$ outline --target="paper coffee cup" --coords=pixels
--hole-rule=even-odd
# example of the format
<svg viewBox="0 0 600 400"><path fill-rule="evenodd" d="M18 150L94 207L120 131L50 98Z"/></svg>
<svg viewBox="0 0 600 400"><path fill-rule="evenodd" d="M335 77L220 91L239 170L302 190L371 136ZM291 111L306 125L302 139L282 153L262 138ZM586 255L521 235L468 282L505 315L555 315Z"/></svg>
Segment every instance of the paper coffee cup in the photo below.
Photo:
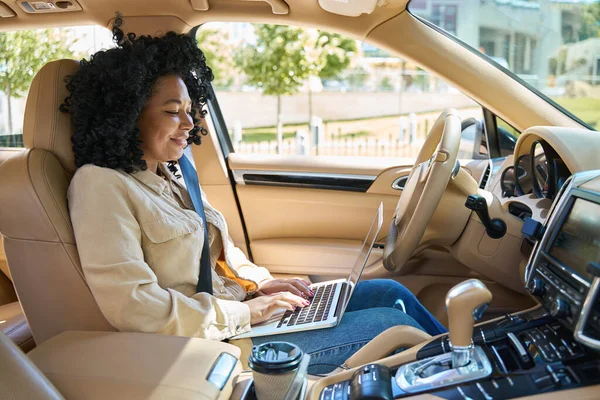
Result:
<svg viewBox="0 0 600 400"><path fill-rule="evenodd" d="M304 355L302 350L297 346L291 343L285 342L269 342L253 347L252 352L249 358L249 366L253 372L254 383L256 395L258 400L281 400L285 398L293 383Z"/></svg>

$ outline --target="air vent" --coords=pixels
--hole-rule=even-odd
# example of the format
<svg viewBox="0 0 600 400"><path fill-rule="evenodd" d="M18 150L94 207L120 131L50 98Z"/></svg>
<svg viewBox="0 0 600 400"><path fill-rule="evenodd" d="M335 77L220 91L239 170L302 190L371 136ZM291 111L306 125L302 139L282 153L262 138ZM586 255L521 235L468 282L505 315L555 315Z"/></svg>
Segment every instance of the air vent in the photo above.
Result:
<svg viewBox="0 0 600 400"><path fill-rule="evenodd" d="M491 169L489 164L488 164L481 180L481 182L479 186L480 189L485 189L487 182L489 178Z"/></svg>

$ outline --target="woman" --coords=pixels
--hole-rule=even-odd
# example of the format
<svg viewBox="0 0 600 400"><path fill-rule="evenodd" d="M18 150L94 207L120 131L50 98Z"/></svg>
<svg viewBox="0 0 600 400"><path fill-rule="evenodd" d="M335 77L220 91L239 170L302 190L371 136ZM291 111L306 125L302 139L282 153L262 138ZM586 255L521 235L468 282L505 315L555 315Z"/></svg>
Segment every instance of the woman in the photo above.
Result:
<svg viewBox="0 0 600 400"><path fill-rule="evenodd" d="M203 198L207 227L194 210L189 195L176 176L176 163L189 143L199 144L206 130L200 125L213 76L193 38L171 32L159 37L124 35L117 25L113 31L118 48L97 52L89 61L83 60L79 71L69 79L67 86L71 94L60 109L73 115L73 148L78 169L68 190L69 207L84 274L101 310L111 324L119 330L147 332L222 340L249 331L251 325L267 320L278 310L306 306L313 294L308 282L298 279L273 279L268 270L253 264L230 240L224 217ZM339 365L369 340L389 327L401 324L414 326L434 334L446 331L405 288L390 279L359 282L342 322L337 328L258 338L255 343L278 339L294 342L313 355L314 363ZM205 228L208 232L213 293L196 292Z"/></svg>

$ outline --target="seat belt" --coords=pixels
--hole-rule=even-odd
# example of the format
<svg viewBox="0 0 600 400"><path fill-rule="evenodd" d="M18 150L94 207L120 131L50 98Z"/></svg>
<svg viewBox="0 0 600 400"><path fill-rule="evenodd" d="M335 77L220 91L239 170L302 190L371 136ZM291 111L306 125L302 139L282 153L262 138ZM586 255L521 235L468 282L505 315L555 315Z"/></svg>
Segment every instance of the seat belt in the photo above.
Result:
<svg viewBox="0 0 600 400"><path fill-rule="evenodd" d="M178 161L188 192L195 210L202 219L204 230L204 242L201 254L199 277L197 287L197 292L204 292L213 295L212 278L212 273L210 263L210 251L208 237L208 226L202 200L200 187L196 170L184 153Z"/></svg>

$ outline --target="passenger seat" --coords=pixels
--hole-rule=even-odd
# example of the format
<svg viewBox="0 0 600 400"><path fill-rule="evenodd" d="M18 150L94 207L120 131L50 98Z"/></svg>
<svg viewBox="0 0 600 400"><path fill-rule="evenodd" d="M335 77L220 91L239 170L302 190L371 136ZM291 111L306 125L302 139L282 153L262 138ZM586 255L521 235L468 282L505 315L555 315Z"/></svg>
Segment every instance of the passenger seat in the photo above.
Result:
<svg viewBox="0 0 600 400"><path fill-rule="evenodd" d="M46 377L40 371L4 334L0 333L0 371L2 371L2 376L0 377L1 387L0 398L5 399L65 399Z"/></svg>
<svg viewBox="0 0 600 400"><path fill-rule="evenodd" d="M28 352L35 347L35 343L27 321L18 300L11 281L3 248L1 235L0 237L0 331L6 335L24 352Z"/></svg>

